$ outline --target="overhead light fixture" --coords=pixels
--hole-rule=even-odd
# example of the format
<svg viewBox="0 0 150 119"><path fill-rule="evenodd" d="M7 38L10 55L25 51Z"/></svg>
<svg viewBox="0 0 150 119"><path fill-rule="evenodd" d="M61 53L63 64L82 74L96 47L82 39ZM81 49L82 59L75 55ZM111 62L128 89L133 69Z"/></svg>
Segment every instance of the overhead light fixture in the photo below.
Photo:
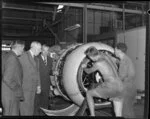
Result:
<svg viewBox="0 0 150 119"><path fill-rule="evenodd" d="M74 25L64 29L66 31L71 31L81 27L81 25L80 24L76 24Z"/></svg>
<svg viewBox="0 0 150 119"><path fill-rule="evenodd" d="M57 9L58 10L62 9L64 6L65 5L59 5Z"/></svg>
<svg viewBox="0 0 150 119"><path fill-rule="evenodd" d="M56 11L58 12L58 13L63 11L61 9Z"/></svg>

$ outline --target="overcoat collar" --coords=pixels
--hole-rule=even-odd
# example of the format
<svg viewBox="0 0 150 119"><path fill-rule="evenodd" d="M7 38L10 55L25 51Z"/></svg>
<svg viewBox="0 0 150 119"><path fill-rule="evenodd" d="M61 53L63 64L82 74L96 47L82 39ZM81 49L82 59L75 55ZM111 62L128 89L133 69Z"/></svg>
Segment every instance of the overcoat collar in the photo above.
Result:
<svg viewBox="0 0 150 119"><path fill-rule="evenodd" d="M31 51L27 51L28 58L34 68L37 68L35 59L33 58L30 52Z"/></svg>
<svg viewBox="0 0 150 119"><path fill-rule="evenodd" d="M16 53L15 52L11 50L10 53L16 57L17 57Z"/></svg>

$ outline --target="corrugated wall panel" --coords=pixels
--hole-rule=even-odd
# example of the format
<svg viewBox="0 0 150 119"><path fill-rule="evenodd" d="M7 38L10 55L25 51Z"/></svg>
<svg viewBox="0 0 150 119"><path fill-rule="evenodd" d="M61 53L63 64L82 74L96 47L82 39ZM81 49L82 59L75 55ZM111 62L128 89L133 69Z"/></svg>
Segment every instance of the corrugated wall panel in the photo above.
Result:
<svg viewBox="0 0 150 119"><path fill-rule="evenodd" d="M88 23L87 28L87 34L94 34L93 31L94 31L93 28L93 23Z"/></svg>
<svg viewBox="0 0 150 119"><path fill-rule="evenodd" d="M100 11L96 11L94 14L95 19L95 23L99 23L100 25L101 21L101 12Z"/></svg>
<svg viewBox="0 0 150 119"><path fill-rule="evenodd" d="M92 10L88 10L87 15L87 19L88 23L93 23L94 15L93 16L93 11Z"/></svg>
<svg viewBox="0 0 150 119"><path fill-rule="evenodd" d="M100 24L98 23L96 24L95 24L94 28L95 28L94 32L95 30L94 34L100 34Z"/></svg>

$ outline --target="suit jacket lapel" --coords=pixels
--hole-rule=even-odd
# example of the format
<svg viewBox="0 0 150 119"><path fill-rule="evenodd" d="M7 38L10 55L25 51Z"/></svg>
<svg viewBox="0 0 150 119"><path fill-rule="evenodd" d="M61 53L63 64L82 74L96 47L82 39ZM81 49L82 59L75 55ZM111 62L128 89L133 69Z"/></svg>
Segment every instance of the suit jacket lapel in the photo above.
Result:
<svg viewBox="0 0 150 119"><path fill-rule="evenodd" d="M48 56L47 59L47 64L45 65L44 61L41 55L40 54L40 58L41 60L43 65L46 67L48 66Z"/></svg>
<svg viewBox="0 0 150 119"><path fill-rule="evenodd" d="M32 57L30 52L29 51L27 52L28 58L34 68L36 68L36 63L33 57Z"/></svg>
<svg viewBox="0 0 150 119"><path fill-rule="evenodd" d="M16 57L18 56L12 51L9 52Z"/></svg>
<svg viewBox="0 0 150 119"><path fill-rule="evenodd" d="M18 56L12 51L9 52L14 56L15 56L16 60L19 62ZM17 64L19 65L21 64ZM21 66L19 66L19 67L20 67Z"/></svg>
<svg viewBox="0 0 150 119"><path fill-rule="evenodd" d="M41 55L39 56L40 62L42 62L43 65L45 65L43 59Z"/></svg>
<svg viewBox="0 0 150 119"><path fill-rule="evenodd" d="M51 62L50 57L47 56L47 66L49 66Z"/></svg>

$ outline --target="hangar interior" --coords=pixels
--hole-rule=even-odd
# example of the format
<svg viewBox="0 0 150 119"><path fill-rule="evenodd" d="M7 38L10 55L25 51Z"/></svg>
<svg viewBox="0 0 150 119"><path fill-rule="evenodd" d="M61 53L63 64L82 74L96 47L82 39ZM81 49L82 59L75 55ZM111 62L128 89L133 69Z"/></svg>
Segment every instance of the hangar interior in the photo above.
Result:
<svg viewBox="0 0 150 119"><path fill-rule="evenodd" d="M136 103L139 103L138 101L139 99L141 103L135 106L135 110L138 117L142 117L144 113L144 105L143 98L144 100L145 82L145 62L146 24L146 1L138 1L110 2L88 3L80 3L46 2L33 2L29 3L25 2L14 2L6 0L1 1L2 11L2 17L1 21L2 27L2 50L9 50L10 42L17 39L23 39L26 43L25 49L28 50L29 48L29 44L33 41L39 41L42 43L46 43L50 46L56 45L58 44L62 47L68 44L75 43L73 42L81 43L98 42L102 42L114 47L118 42L122 42L128 45L127 55L129 55L135 64L136 74L136 86L138 94Z"/></svg>

